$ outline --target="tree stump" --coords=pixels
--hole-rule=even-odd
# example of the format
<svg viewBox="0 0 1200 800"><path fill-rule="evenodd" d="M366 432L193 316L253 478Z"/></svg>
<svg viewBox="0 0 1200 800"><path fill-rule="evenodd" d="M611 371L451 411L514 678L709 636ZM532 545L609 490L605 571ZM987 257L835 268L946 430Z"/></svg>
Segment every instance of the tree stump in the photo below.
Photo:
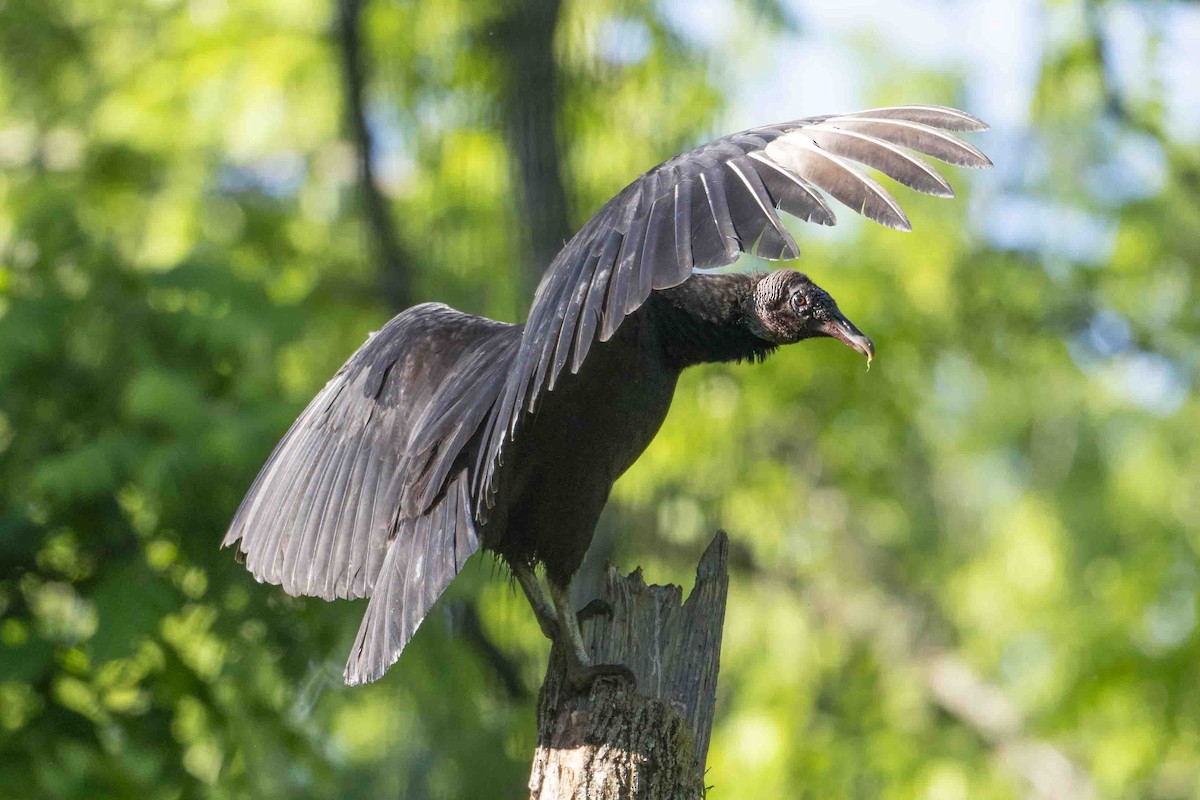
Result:
<svg viewBox="0 0 1200 800"><path fill-rule="evenodd" d="M538 698L538 743L529 784L532 800L686 800L704 796L704 770L714 713L722 631L728 587L728 538L719 531L699 562L695 587L685 603L680 586L647 586L639 569L623 578L610 564L604 576L603 598L612 608L612 616L596 616L581 626L593 663L619 663L630 667L637 679L636 692L620 681L601 679L585 694L572 693L566 684L564 666L557 645L552 648L547 674Z"/></svg>

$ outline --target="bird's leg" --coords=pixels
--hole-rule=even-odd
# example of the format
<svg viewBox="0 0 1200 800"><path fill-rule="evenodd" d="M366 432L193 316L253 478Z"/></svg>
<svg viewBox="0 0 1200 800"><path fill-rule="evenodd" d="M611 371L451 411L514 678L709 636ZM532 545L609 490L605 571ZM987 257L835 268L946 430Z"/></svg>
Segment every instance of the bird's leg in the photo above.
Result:
<svg viewBox="0 0 1200 800"><path fill-rule="evenodd" d="M514 563L510 565L517 580L524 592L534 612L543 633L548 639L555 640L558 629L558 623L555 610L543 591L531 566L523 563Z"/></svg>
<svg viewBox="0 0 1200 800"><path fill-rule="evenodd" d="M584 691L596 680L603 677L615 677L627 681L631 686L636 687L636 678L628 667L618 664L591 664L579 625L579 617L573 609L567 588L558 586L552 579L549 583L551 596L557 613L559 630L565 634L562 644L567 666L567 679L577 690ZM611 612L611 608L601 601L603 607L598 609L589 604L584 610L590 612L589 616Z"/></svg>
<svg viewBox="0 0 1200 800"><path fill-rule="evenodd" d="M568 649L568 656L578 664L587 665L590 661L578 622L578 618L571 604L568 591L564 588L560 588L551 582L550 587L560 629L566 633L565 644Z"/></svg>
<svg viewBox="0 0 1200 800"><path fill-rule="evenodd" d="M547 638L555 640L558 629L558 620L555 608L547 598L533 569L529 565L521 564L516 566L511 566L513 572L534 611L542 631ZM585 605L576 615L579 625L598 616L610 616L612 612L611 604L597 597Z"/></svg>

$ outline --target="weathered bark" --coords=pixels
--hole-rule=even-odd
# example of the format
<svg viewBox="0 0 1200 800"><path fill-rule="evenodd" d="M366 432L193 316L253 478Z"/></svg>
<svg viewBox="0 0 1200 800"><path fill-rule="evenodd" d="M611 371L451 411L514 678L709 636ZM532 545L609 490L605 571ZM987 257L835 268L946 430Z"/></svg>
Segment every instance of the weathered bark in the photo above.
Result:
<svg viewBox="0 0 1200 800"><path fill-rule="evenodd" d="M639 569L624 578L610 566L605 573L603 597L612 607L612 616L596 616L583 624L583 633L594 663L620 663L630 668L638 680L636 692L617 681L599 680L587 694L572 693L566 685L562 660L554 647L538 704L538 744L530 780L531 800L679 800L702 797L704 790L704 768L712 726L728 580L728 538L720 531L699 562L695 587L685 603L680 586L646 586Z"/></svg>

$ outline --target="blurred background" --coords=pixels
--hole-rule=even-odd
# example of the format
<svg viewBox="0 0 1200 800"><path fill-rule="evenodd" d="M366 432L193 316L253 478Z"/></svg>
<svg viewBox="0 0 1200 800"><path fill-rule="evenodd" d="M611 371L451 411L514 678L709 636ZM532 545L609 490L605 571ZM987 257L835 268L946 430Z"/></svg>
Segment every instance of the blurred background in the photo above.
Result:
<svg viewBox="0 0 1200 800"><path fill-rule="evenodd" d="M807 270L879 344L875 368L831 341L785 350L760 367L709 367L686 374L661 436L614 490L587 574L605 560L689 587L696 560L718 526L732 532L734 566L709 779L712 798L1200 798L1200 635L1196 628L1200 564L1200 5L1186 2L990 0L544 0L1 0L0 5L0 798L522 798L534 741L533 706L548 650L530 612L488 555L477 556L382 682L349 691L339 677L364 604L293 599L257 583L218 544L244 490L295 415L369 333L406 305L433 299L503 320L521 320L539 276L562 241L623 184L664 158L744 126L892 103L948 103L984 117L994 130L970 137L997 162L990 173L945 169L960 197L948 202L896 191L917 230L905 236L842 213L836 230L793 224Z"/></svg>

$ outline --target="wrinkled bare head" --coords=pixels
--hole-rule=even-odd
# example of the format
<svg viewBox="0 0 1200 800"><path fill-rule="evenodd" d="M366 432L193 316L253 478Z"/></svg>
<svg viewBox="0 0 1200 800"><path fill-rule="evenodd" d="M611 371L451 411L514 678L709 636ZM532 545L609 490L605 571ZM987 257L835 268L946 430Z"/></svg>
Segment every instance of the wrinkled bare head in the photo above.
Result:
<svg viewBox="0 0 1200 800"><path fill-rule="evenodd" d="M869 363L874 357L873 343L848 319L843 315L832 297L803 274L793 270L777 270L763 275L754 288L751 312L748 316L750 327L757 336L777 344L789 344L813 337L833 337L866 356Z"/></svg>

